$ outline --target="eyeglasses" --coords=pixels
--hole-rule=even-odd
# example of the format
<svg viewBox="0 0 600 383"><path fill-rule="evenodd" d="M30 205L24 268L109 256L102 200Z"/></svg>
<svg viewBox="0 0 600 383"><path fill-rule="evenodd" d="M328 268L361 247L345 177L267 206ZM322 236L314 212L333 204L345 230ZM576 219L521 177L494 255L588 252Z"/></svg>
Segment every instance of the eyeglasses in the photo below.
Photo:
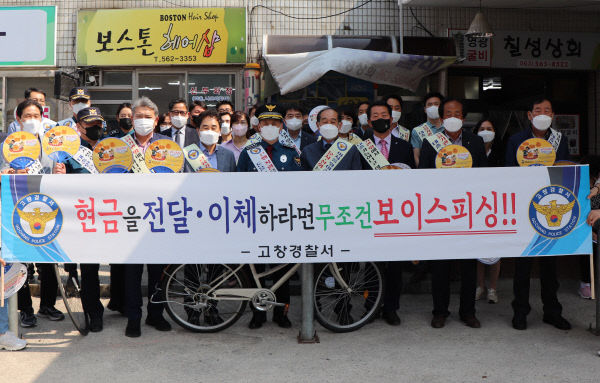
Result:
<svg viewBox="0 0 600 383"><path fill-rule="evenodd" d="M187 115L188 112L187 111L183 111L171 110L169 113L173 115L176 115L183 116Z"/></svg>

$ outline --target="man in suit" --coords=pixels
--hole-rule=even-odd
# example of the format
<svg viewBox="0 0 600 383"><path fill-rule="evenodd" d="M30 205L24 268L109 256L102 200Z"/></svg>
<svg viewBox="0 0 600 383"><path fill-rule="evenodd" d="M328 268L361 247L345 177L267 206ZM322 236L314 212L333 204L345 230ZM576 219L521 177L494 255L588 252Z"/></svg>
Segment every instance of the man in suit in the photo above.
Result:
<svg viewBox="0 0 600 383"><path fill-rule="evenodd" d="M285 126L296 147L302 151L307 146L317 141L313 134L307 132L302 130L304 112L298 105L288 105L284 110Z"/></svg>
<svg viewBox="0 0 600 383"><path fill-rule="evenodd" d="M300 156L302 169L308 171L313 170L315 166L323 156L331 147L333 143L337 140L341 123L338 112L331 108L327 108L320 111L317 116L317 124L322 140L313 143L305 147ZM355 146L351 146L345 155L333 170L362 170L361 156L358 150Z"/></svg>
<svg viewBox="0 0 600 383"><path fill-rule="evenodd" d="M385 102L379 101L369 106L366 112L368 117L368 127L373 133L372 139L379 150L382 154L391 164L396 163L402 163L414 168L415 164L412 153L412 149L409 143L392 135L392 107ZM382 317L388 324L396 326L402 322L396 312L399 308L399 302L402 286L402 262L387 262L385 270L385 281L382 312ZM370 168L366 161L362 164L366 169Z"/></svg>
<svg viewBox="0 0 600 383"><path fill-rule="evenodd" d="M129 337L141 337L142 297L141 282L143 270L143 264L126 264L125 269L125 313L128 319L125 335ZM158 106L146 97L141 97L132 104L134 135L134 141L144 153L153 141L154 142L160 139L171 139L154 131L159 119ZM146 324L160 331L171 331L171 325L163 318L163 303L151 303L150 299L157 291L157 287L165 264L147 264L148 278L148 299Z"/></svg>
<svg viewBox="0 0 600 383"><path fill-rule="evenodd" d="M236 171L236 163L234 154L229 150L224 148L217 143L221 134L221 130L219 113L214 110L207 110L200 114L198 132L200 144L199 146L202 152L210 164L212 168L216 169L222 172L232 172Z"/></svg>
<svg viewBox="0 0 600 383"><path fill-rule="evenodd" d="M541 98L533 102L531 109L528 113L528 117L531 122L531 127L511 136L507 145L505 166L518 166L517 159L517 150L524 141L531 138L539 138L552 141L551 136L557 137L559 141L556 153L556 161L570 160L566 138L550 127L554 115L551 102L547 99ZM571 329L571 325L562 315L562 307L557 298L557 291L559 287L557 276L556 257L539 257L541 292L541 297L543 304L543 322L550 324L561 330ZM527 327L526 318L531 309L529 302L530 278L532 264L535 258L529 257L515 258L515 271L513 285L514 299L512 303L514 314L512 321L513 328L524 331Z"/></svg>
<svg viewBox="0 0 600 383"><path fill-rule="evenodd" d="M171 122L171 128L168 132L170 137L182 148L192 144L197 143L199 139L198 134L194 128L188 125L188 120L190 116L186 102L182 99L175 99L169 103L169 115Z"/></svg>
<svg viewBox="0 0 600 383"><path fill-rule="evenodd" d="M358 121L357 126L354 130L354 132L362 141L372 136L372 131L369 127L368 122L368 116L367 112L370 105L369 102L363 102L359 104L356 113Z"/></svg>
<svg viewBox="0 0 600 383"><path fill-rule="evenodd" d="M443 134L453 144L465 147L471 155L473 162L473 167L485 167L487 163L487 158L482 138L468 131L462 130L462 124L464 120L464 110L462 102L454 99L447 99L439 106L439 114L443 119L444 131L436 134ZM434 308L431 324L433 328L443 328L449 313L451 259L431 262L432 282L432 292ZM461 284L459 314L462 321L471 328L480 328L481 324L475 315L475 304L476 276L477 261L473 259L460 260ZM419 161L419 168L435 168L437 152L428 140L431 138L425 138L422 143Z"/></svg>

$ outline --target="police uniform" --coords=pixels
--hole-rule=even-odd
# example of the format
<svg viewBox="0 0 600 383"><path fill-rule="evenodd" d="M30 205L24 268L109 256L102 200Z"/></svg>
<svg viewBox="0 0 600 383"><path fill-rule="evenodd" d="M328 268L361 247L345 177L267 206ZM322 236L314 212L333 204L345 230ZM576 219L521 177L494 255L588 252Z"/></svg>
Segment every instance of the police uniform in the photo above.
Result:
<svg viewBox="0 0 600 383"><path fill-rule="evenodd" d="M69 101L79 99L83 99L90 100L90 95L88 90L84 87L76 87L71 89L69 96ZM55 126L67 126L77 131L76 124L77 123L75 114L71 117L58 121ZM105 121L102 117L102 124L104 133L107 133L107 126Z"/></svg>
<svg viewBox="0 0 600 383"><path fill-rule="evenodd" d="M292 148L283 145L278 141L271 145L264 141L260 141L260 142L245 148L240 155L237 165L237 172L255 172L257 171L256 167L248 155L248 151L253 148L260 146L268 153L269 146L272 147L271 152L271 160L278 171L296 171L301 170L299 158L297 152Z"/></svg>

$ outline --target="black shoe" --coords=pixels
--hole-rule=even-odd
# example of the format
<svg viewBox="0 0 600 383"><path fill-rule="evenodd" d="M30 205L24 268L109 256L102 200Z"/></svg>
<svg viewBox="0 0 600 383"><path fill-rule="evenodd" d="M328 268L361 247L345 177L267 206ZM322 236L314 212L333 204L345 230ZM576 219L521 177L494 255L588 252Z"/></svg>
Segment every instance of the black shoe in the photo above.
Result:
<svg viewBox="0 0 600 383"><path fill-rule="evenodd" d="M141 331L140 320L128 320L127 326L125 331L125 335L128 337L140 337L141 335Z"/></svg>
<svg viewBox="0 0 600 383"><path fill-rule="evenodd" d="M208 312L205 313L204 316L205 323L210 326L214 326L223 323L224 321L219 315L217 310L213 309Z"/></svg>
<svg viewBox="0 0 600 383"><path fill-rule="evenodd" d="M401 321L399 317L396 313L395 311L383 311L382 313L382 317L388 324L393 326L397 326L401 324Z"/></svg>
<svg viewBox="0 0 600 383"><path fill-rule="evenodd" d="M102 317L90 317L89 330L92 332L99 332L103 330L103 322Z"/></svg>
<svg viewBox="0 0 600 383"><path fill-rule="evenodd" d="M290 328L292 327L292 323L291 322L288 318L287 315L279 315L275 316L274 314L273 318L273 322L277 323L279 327L284 328Z"/></svg>
<svg viewBox="0 0 600 383"><path fill-rule="evenodd" d="M124 309L122 305L120 306L112 301L113 300L110 300L107 306L108 309L112 311L116 311L122 314L123 316L124 312Z"/></svg>
<svg viewBox="0 0 600 383"><path fill-rule="evenodd" d="M156 330L161 331L170 331L172 328L169 322L165 320L162 316L160 316L155 318L147 317L146 322L145 320L146 325L153 326Z"/></svg>
<svg viewBox="0 0 600 383"><path fill-rule="evenodd" d="M266 312L262 311L253 311L253 316L248 326L251 329L257 329L261 327L266 321Z"/></svg>
<svg viewBox="0 0 600 383"><path fill-rule="evenodd" d="M445 325L446 317L441 315L436 315L432 318L431 325L434 328L443 328Z"/></svg>
<svg viewBox="0 0 600 383"><path fill-rule="evenodd" d="M349 325L353 323L354 323L354 319L347 310L342 310L337 316L337 320L340 325L345 326Z"/></svg>
<svg viewBox="0 0 600 383"><path fill-rule="evenodd" d="M481 324L479 320L474 316L476 315L464 315L466 316L461 316L461 321L467 326L473 328L480 328Z"/></svg>
<svg viewBox="0 0 600 383"><path fill-rule="evenodd" d="M519 330L526 330L527 328L527 322L526 317L525 315L521 315L515 314L512 320L512 325L514 329Z"/></svg>
<svg viewBox="0 0 600 383"><path fill-rule="evenodd" d="M552 325L558 329L563 330L570 330L572 327L570 323L564 318L560 315L557 315L553 316L544 316L543 318L543 322Z"/></svg>
<svg viewBox="0 0 600 383"><path fill-rule="evenodd" d="M20 311L19 315L21 327L26 328L35 327L37 323L37 319L35 315L32 313L34 312L30 313L24 311Z"/></svg>
<svg viewBox="0 0 600 383"><path fill-rule="evenodd" d="M43 307L42 305L38 311L37 315L48 319L52 321L60 321L65 319L65 317L63 313L53 307Z"/></svg>

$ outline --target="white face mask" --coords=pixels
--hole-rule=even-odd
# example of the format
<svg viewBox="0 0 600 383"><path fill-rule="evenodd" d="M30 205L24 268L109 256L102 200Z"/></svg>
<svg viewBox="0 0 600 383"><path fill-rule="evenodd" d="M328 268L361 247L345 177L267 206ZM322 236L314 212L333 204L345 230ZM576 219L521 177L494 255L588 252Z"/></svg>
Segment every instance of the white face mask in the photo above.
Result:
<svg viewBox="0 0 600 383"><path fill-rule="evenodd" d="M488 143L493 141L495 137L495 132L487 130L483 130L476 133L483 139L484 143Z"/></svg>
<svg viewBox="0 0 600 383"><path fill-rule="evenodd" d="M339 132L345 134L350 132L352 129L352 122L347 120L342 120L342 124Z"/></svg>
<svg viewBox="0 0 600 383"><path fill-rule="evenodd" d="M332 140L338 136L338 129L335 125L331 124L324 124L319 127L319 131L323 138L327 140Z"/></svg>
<svg viewBox="0 0 600 383"><path fill-rule="evenodd" d="M426 113L428 118L433 120L439 118L439 107L434 105L431 106L426 108Z"/></svg>
<svg viewBox="0 0 600 383"><path fill-rule="evenodd" d="M36 135L40 134L42 129L42 122L36 119L28 119L26 120L22 120L22 122L23 126L22 131L28 132L33 134Z"/></svg>
<svg viewBox="0 0 600 383"><path fill-rule="evenodd" d="M272 125L265 125L267 126L262 126L260 129L260 133L262 137L265 141L274 141L278 139L279 135L279 127Z"/></svg>
<svg viewBox="0 0 600 383"><path fill-rule="evenodd" d="M451 117L443 120L443 125L446 131L453 133L458 132L462 127L463 121L460 119L455 117Z"/></svg>
<svg viewBox="0 0 600 383"><path fill-rule="evenodd" d="M216 132L211 130L202 130L204 131L200 131L199 135L200 141L203 145L209 146L213 145L217 143L219 138L219 133Z"/></svg>
<svg viewBox="0 0 600 383"><path fill-rule="evenodd" d="M292 119L287 119L285 122L288 129L288 130L295 131L299 130L302 126L302 120L297 118L290 118Z"/></svg>
<svg viewBox="0 0 600 383"><path fill-rule="evenodd" d="M150 118L139 118L133 120L134 129L137 134L141 136L146 136L150 134L153 130L154 128L154 124L155 120Z"/></svg>
<svg viewBox="0 0 600 383"><path fill-rule="evenodd" d="M366 113L365 113L358 115L358 120L360 125L364 126L368 124L368 117Z"/></svg>
<svg viewBox="0 0 600 383"><path fill-rule="evenodd" d="M258 118L256 116L252 116L250 119L250 122L251 126L258 126L259 122Z"/></svg>
<svg viewBox="0 0 600 383"><path fill-rule="evenodd" d="M171 129L171 126L169 125L162 125L164 126L160 126L160 128L161 134L163 132Z"/></svg>
<svg viewBox="0 0 600 383"><path fill-rule="evenodd" d="M187 123L188 119L186 116L182 116L179 115L171 117L171 123L176 129L180 129L184 127Z"/></svg>
<svg viewBox="0 0 600 383"><path fill-rule="evenodd" d="M392 111L392 117L393 123L397 123L399 120L401 116L401 112L397 111Z"/></svg>
<svg viewBox="0 0 600 383"><path fill-rule="evenodd" d="M545 115L537 115L532 119L532 123L535 128L541 131L545 131L551 126L552 122L552 117Z"/></svg>
<svg viewBox="0 0 600 383"><path fill-rule="evenodd" d="M88 104L86 103L79 103L72 105L72 110L75 115L77 115L79 112L80 111L88 107Z"/></svg>
<svg viewBox="0 0 600 383"><path fill-rule="evenodd" d="M222 122L221 125L221 134L225 136L226 135L227 135L231 132L230 123L228 122Z"/></svg>
<svg viewBox="0 0 600 383"><path fill-rule="evenodd" d="M239 136L237 137L245 136L247 132L248 128L247 125L243 124L234 124L232 127L232 132L234 136Z"/></svg>

